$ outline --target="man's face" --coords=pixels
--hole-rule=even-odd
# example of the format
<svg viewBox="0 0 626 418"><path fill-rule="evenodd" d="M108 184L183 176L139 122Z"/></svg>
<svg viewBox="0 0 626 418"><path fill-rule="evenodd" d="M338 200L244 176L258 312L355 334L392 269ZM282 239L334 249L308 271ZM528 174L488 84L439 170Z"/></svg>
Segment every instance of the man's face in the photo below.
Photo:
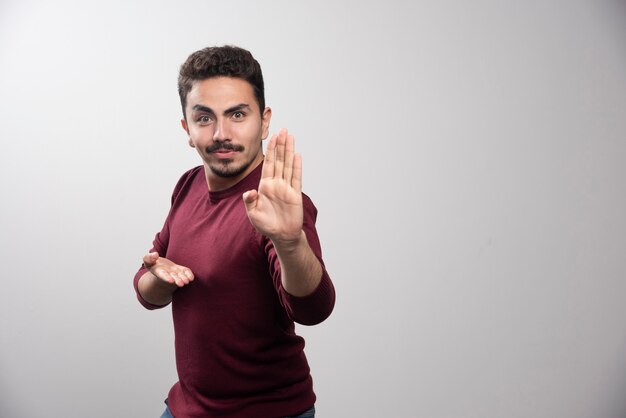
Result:
<svg viewBox="0 0 626 418"><path fill-rule="evenodd" d="M246 176L262 161L263 157L261 141L267 137L271 115L271 111L268 107L261 113L251 85L246 81L238 78L224 77L214 77L195 82L187 97L186 116L181 122L189 137L189 145L195 148L203 160L208 184L211 190L222 190L235 184Z"/></svg>

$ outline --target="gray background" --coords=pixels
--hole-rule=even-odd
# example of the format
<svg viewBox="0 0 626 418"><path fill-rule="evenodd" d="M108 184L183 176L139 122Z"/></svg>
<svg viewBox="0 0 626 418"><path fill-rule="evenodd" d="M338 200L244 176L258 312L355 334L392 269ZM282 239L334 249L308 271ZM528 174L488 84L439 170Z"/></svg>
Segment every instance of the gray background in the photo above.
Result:
<svg viewBox="0 0 626 418"><path fill-rule="evenodd" d="M0 0L0 150L2 298L0 304L0 417L157 417L162 411L162 400L176 379L170 311L146 312L135 300L131 279L167 212L171 190L181 173L200 162L181 129L176 80L178 68L188 54L207 45L230 43L251 49L264 68L268 103L274 110L271 132L287 126L296 136L304 161L305 190L320 208L318 224L326 261L339 293L336 310L328 321L314 328L302 328L313 373L320 417L626 417L626 220L626 5L617 1L237 1L58 1Z"/></svg>

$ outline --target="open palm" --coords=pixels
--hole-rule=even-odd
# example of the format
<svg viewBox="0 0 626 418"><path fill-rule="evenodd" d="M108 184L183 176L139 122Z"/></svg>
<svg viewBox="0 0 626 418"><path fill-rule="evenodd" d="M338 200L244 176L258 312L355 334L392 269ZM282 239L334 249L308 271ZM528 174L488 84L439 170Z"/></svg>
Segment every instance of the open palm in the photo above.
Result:
<svg viewBox="0 0 626 418"><path fill-rule="evenodd" d="M287 129L283 129L271 138L267 148L258 191L252 190L245 193L243 198L250 221L257 230L274 241L288 242L297 240L302 230L303 220L303 209L301 188L302 164L300 155L294 152L294 137L288 134Z"/></svg>

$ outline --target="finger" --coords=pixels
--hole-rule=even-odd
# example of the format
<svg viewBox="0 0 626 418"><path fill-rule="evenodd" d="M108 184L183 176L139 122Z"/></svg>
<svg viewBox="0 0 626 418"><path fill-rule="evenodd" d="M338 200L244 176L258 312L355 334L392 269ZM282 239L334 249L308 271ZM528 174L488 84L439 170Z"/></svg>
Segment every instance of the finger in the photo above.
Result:
<svg viewBox="0 0 626 418"><path fill-rule="evenodd" d="M184 284L188 284L188 280L186 276L182 270L181 270L178 269L172 272L171 273L173 278L176 280L177 284L179 283L177 282L182 282L183 286Z"/></svg>
<svg viewBox="0 0 626 418"><path fill-rule="evenodd" d="M177 285L179 285L181 287L185 285L189 284L189 280L185 274L181 272L177 274Z"/></svg>
<svg viewBox="0 0 626 418"><path fill-rule="evenodd" d="M285 159L285 146L287 135L287 130L283 128L279 132L276 143L275 159L274 168L274 178L282 179L283 175Z"/></svg>
<svg viewBox="0 0 626 418"><path fill-rule="evenodd" d="M277 135L273 135L270 139L266 149L266 153L262 169L262 173L261 178L272 178L274 175L274 167L275 151Z"/></svg>
<svg viewBox="0 0 626 418"><path fill-rule="evenodd" d="M289 184L291 184L292 180L293 167L294 161L295 140L292 135L288 135L286 139L285 148L285 159L283 177L287 182Z"/></svg>
<svg viewBox="0 0 626 418"><path fill-rule="evenodd" d="M158 253L154 252L152 252L147 254L143 257L143 261L144 267L145 267L149 269L150 268L155 264L159 257Z"/></svg>
<svg viewBox="0 0 626 418"><path fill-rule="evenodd" d="M293 174L291 182L291 186L300 194L302 190L302 159L300 154L295 154L293 160L294 164L293 165Z"/></svg>
<svg viewBox="0 0 626 418"><path fill-rule="evenodd" d="M191 270L187 268L181 268L181 269L177 271L177 284L182 283L178 286L182 286L187 285L194 279L194 276Z"/></svg>
<svg viewBox="0 0 626 418"><path fill-rule="evenodd" d="M184 273L188 280L188 282L190 282L194 280L194 276L192 271L189 269L184 269L183 273L183 275Z"/></svg>
<svg viewBox="0 0 626 418"><path fill-rule="evenodd" d="M182 287L186 284L188 284L188 280L186 276L182 275L180 271L176 270L177 271L170 271L168 272L170 275L173 281L178 287Z"/></svg>
<svg viewBox="0 0 626 418"><path fill-rule="evenodd" d="M252 190L245 192L242 197L247 211L248 212L252 211L256 206L257 203L258 193L256 190Z"/></svg>

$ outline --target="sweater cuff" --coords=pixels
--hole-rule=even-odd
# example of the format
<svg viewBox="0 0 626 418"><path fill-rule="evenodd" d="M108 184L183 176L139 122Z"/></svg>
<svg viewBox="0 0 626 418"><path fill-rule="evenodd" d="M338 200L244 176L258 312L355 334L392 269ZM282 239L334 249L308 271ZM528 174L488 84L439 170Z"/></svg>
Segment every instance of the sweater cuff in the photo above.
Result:
<svg viewBox="0 0 626 418"><path fill-rule="evenodd" d="M335 301L335 292L334 287L326 270L324 268L322 277L316 289L309 295L302 297L294 296L288 293L283 288L284 298L290 317L296 322L303 325L315 325L325 320L331 313L334 307Z"/></svg>
<svg viewBox="0 0 626 418"><path fill-rule="evenodd" d="M138 287L139 279L149 270L142 266L136 274L133 281L134 288L136 292L137 298L141 305L145 307L146 309L151 310L159 309L164 307L168 305L155 305L150 303L143 298L140 293Z"/></svg>

